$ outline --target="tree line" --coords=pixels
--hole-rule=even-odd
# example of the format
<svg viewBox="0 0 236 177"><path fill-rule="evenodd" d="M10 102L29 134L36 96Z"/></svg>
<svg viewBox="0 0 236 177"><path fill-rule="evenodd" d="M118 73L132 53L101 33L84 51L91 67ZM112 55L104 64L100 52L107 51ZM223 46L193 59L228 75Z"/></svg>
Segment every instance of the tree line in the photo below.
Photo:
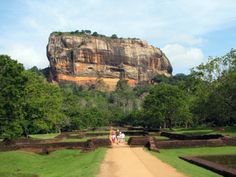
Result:
<svg viewBox="0 0 236 177"><path fill-rule="evenodd" d="M169 78L162 75L158 75L153 78L154 85L138 85L134 88L130 87L125 79L118 82L116 90L112 92L106 92L106 84L99 78L95 85L87 87L78 85L71 83L62 83L55 85L47 82L45 70L40 70L36 67L26 70L23 65L5 55L0 55L0 138L9 139L22 136L26 137L30 134L77 130L89 127L95 127L111 125L128 125L150 127L164 128L198 126L206 125L211 126L219 126L232 125L236 123L236 53L233 49L228 53L221 57L210 57L208 61L192 69L189 75L181 74L177 74Z"/></svg>
<svg viewBox="0 0 236 177"><path fill-rule="evenodd" d="M92 30L80 30L82 31L78 30L74 30L76 31L66 32L64 32L56 31L51 34L60 35L58 36L65 34L76 35L80 35L78 36L83 35L85 35L97 37L102 37L107 38L118 39L118 36L115 34L113 34L109 37L105 35L101 34L99 34L99 33L95 31L95 32L90 31Z"/></svg>
<svg viewBox="0 0 236 177"><path fill-rule="evenodd" d="M110 36L106 36L108 35L101 34L95 31L93 32L90 30L74 30L76 31L67 32L55 31L50 34L53 34L59 36L64 35L68 35L83 36L90 36L102 38L107 39L122 39L120 40L124 39L137 40L139 40L139 38L131 38L127 37L129 38L118 37L118 35L117 34L113 34Z"/></svg>

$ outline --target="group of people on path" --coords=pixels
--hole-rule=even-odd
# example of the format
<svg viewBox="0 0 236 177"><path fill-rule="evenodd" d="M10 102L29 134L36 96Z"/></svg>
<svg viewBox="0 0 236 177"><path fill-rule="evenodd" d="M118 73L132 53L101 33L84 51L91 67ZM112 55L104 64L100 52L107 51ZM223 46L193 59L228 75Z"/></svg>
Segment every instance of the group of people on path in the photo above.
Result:
<svg viewBox="0 0 236 177"><path fill-rule="evenodd" d="M113 130L112 126L110 129L109 138L112 144L116 143L117 144L126 142L125 141L125 134L120 131L118 130L120 129L114 130Z"/></svg>

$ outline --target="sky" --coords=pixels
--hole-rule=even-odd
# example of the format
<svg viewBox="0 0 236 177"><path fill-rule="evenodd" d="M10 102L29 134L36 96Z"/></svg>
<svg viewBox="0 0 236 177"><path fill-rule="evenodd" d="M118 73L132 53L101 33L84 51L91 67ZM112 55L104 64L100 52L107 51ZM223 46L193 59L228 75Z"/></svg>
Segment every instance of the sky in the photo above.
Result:
<svg viewBox="0 0 236 177"><path fill-rule="evenodd" d="M115 33L120 37L134 37L142 39L146 41L150 44L162 49L169 59L173 67L173 74L180 73L188 74L191 68L196 66L203 62L206 62L209 56L221 56L229 52L231 48L236 48L236 0L230 0L148 0L58 0L0 0L0 54L6 54L17 60L27 68L35 66L42 68L49 66L46 54L46 46L48 42L49 34L54 31L72 31L86 29L110 36Z"/></svg>

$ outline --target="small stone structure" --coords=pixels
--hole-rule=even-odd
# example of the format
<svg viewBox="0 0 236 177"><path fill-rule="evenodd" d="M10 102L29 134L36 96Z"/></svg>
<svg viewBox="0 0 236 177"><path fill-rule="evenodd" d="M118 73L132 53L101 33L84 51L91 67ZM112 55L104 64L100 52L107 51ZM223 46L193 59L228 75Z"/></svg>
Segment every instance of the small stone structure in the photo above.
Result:
<svg viewBox="0 0 236 177"><path fill-rule="evenodd" d="M110 147L111 143L110 143L109 139L99 139L93 138L95 139L90 139L85 142L49 142L49 140L43 141L45 140L34 140L22 142L23 141L12 143L14 144L7 145L2 142L0 144L0 151L7 151L23 149L30 151L42 153L49 153L49 152L61 149L79 149L87 152L95 149L99 147Z"/></svg>
<svg viewBox="0 0 236 177"><path fill-rule="evenodd" d="M147 136L143 136L145 137L132 137L128 140L128 144L132 147L139 146L143 146L148 147L151 145L150 142L150 140L152 144L154 140L155 146L159 149L164 149L179 148L183 148L190 147L188 148L195 147L211 147L230 146L236 146L236 138L229 137L225 137L217 139L203 140L164 140L160 141L154 138L151 139Z"/></svg>

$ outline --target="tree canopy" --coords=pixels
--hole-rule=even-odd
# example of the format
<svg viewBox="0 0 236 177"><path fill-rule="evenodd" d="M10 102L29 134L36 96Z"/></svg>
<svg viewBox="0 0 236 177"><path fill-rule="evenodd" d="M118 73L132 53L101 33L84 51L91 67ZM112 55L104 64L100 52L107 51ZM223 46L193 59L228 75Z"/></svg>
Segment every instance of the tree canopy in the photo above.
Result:
<svg viewBox="0 0 236 177"><path fill-rule="evenodd" d="M233 49L228 53L221 57L210 57L208 62L202 64L192 69L189 75L182 74L180 73L170 77L160 75L154 76L152 85L138 85L134 88L130 87L127 80L120 80L117 84L116 90L112 92L108 92L108 87L101 78L97 79L96 84L91 87L80 86L72 83L61 83L57 85L48 82L46 77L50 74L48 68L42 70L35 67L25 70L23 65L5 55L0 55L0 138L11 139L22 136L27 136L32 133L41 133L78 130L90 127L105 126L114 124L119 125L129 125L155 127L168 127L199 126L203 125L218 126L232 125L236 123L236 53ZM92 34L88 30L83 33Z"/></svg>
<svg viewBox="0 0 236 177"><path fill-rule="evenodd" d="M162 83L159 85L155 86L145 98L143 107L145 112L148 116L146 120L149 126L157 125L172 128L174 122L177 123L179 118L184 119L190 114L187 103L187 97L184 92L177 87L178 86Z"/></svg>

